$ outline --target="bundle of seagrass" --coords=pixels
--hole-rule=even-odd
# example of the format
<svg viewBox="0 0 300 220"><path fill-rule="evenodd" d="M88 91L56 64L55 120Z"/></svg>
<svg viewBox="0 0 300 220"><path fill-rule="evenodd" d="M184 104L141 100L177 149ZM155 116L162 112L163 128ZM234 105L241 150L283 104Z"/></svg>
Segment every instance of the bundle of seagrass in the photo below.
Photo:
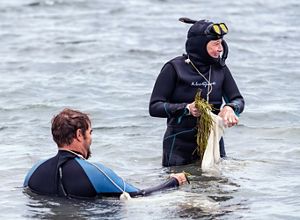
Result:
<svg viewBox="0 0 300 220"><path fill-rule="evenodd" d="M196 129L197 127L197 132L196 139L198 147L197 148L197 152L200 157L201 161L202 161L205 150L207 146L209 136L214 122L210 113L212 110L212 105L208 103L205 99L201 98L201 90L199 89L196 94L195 97L195 106L200 113L200 117L197 118L197 124Z"/></svg>

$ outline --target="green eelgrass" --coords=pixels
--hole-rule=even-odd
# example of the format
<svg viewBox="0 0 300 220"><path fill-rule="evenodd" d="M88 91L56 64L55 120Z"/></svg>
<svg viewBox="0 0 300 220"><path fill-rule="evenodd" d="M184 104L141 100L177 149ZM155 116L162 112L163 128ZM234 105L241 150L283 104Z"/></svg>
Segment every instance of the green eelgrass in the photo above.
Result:
<svg viewBox="0 0 300 220"><path fill-rule="evenodd" d="M205 99L201 98L201 90L199 89L196 94L195 97L195 106L199 112L201 116L197 118L197 124L196 126L197 130L196 141L198 146L197 147L197 152L200 157L201 161L202 161L205 150L207 146L208 140L211 130L213 124L213 120L210 114L212 110L212 105L208 103Z"/></svg>

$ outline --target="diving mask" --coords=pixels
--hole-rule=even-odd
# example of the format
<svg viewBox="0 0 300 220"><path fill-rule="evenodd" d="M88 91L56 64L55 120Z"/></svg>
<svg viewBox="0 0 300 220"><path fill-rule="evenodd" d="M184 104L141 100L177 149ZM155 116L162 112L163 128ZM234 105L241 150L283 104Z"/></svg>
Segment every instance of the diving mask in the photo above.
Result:
<svg viewBox="0 0 300 220"><path fill-rule="evenodd" d="M228 29L225 23L217 23L213 24L210 24L206 29L204 32L204 34L208 35L212 35L221 37L226 34L228 33Z"/></svg>

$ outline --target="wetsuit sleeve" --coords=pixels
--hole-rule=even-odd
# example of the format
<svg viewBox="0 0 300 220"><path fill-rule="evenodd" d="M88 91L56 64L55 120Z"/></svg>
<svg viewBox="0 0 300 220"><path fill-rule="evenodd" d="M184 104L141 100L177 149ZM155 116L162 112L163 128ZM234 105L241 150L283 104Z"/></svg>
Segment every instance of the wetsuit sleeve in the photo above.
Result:
<svg viewBox="0 0 300 220"><path fill-rule="evenodd" d="M163 183L157 186L140 190L138 192L130 193L131 196L145 196L155 192L161 191L172 188L180 186L179 185L178 180L176 178L172 177Z"/></svg>
<svg viewBox="0 0 300 220"><path fill-rule="evenodd" d="M177 73L171 63L167 63L162 69L156 80L152 93L149 106L149 112L151 116L158 117L164 117L162 118L168 117L168 118L176 116L181 116L189 112L185 108L188 103L171 103L170 100L175 89L177 81Z"/></svg>
<svg viewBox="0 0 300 220"><path fill-rule="evenodd" d="M241 94L231 73L227 66L225 66L225 77L223 87L223 97L227 105L228 105L233 108L233 109L237 115L243 112L244 108L244 99Z"/></svg>
<svg viewBox="0 0 300 220"><path fill-rule="evenodd" d="M80 165L83 169L89 179L95 190L97 194L100 194L105 195L103 194L112 195L119 195L124 191L129 192L127 193L135 192L139 191L139 189L127 183L112 170L102 164L98 163L91 163L81 159L77 158L76 159L76 160Z"/></svg>
<svg viewBox="0 0 300 220"><path fill-rule="evenodd" d="M112 170L102 164L98 163L90 163L81 159L76 158L76 160L84 170L89 179L93 186L97 194L101 195L110 196L119 196L124 191L128 192L132 196L143 196L151 194L151 193L171 188L178 186L179 184L176 178L172 177L164 183L157 186L141 190L127 183Z"/></svg>

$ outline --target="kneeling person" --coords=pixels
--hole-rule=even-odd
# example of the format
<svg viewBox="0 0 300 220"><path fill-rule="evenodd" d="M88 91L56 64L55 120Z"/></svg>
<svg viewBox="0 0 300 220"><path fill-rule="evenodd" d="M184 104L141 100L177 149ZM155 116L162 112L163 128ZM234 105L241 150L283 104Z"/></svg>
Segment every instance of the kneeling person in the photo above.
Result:
<svg viewBox="0 0 300 220"><path fill-rule="evenodd" d="M187 180L184 173L172 174L170 179L160 185L146 189L141 190L127 183L112 170L99 163L92 163L87 161L91 154L90 147L92 140L92 133L91 122L87 114L77 111L69 109L65 109L52 119L52 136L58 147L58 153L52 158L39 162L31 168L26 177L23 185L36 193L46 195L52 195L76 198L89 198L105 196L120 196L123 192L127 192L132 196L143 196L158 191L178 186L184 184Z"/></svg>

